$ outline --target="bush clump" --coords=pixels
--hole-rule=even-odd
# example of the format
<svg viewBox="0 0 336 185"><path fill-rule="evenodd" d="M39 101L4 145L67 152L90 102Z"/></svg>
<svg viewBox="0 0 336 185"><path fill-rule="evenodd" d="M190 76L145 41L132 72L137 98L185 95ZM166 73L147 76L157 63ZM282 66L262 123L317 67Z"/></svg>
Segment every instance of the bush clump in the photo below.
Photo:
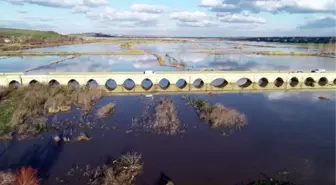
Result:
<svg viewBox="0 0 336 185"><path fill-rule="evenodd" d="M241 113L237 110L232 108L225 107L224 105L218 103L214 104L211 104L206 101L202 100L194 99L191 102L192 106L196 109L199 115L201 120L207 120L212 128L222 127L229 128L235 128L239 129L243 127L247 124L247 120L245 115Z"/></svg>
<svg viewBox="0 0 336 185"><path fill-rule="evenodd" d="M89 184L94 185L133 185L135 182L135 178L140 174L141 174L143 167L142 157L140 154L136 153L128 153L124 155L123 155L119 158L115 160L112 164L106 165L99 167L92 172L91 172Z"/></svg>
<svg viewBox="0 0 336 185"><path fill-rule="evenodd" d="M154 122L151 127L157 133L162 134L173 135L177 134L177 133L180 128L180 122L178 118L177 117L176 108L174 102L171 100L162 100L156 108L155 118Z"/></svg>
<svg viewBox="0 0 336 185"><path fill-rule="evenodd" d="M114 103L110 103L100 108L97 112L97 116L101 118L105 117L109 114L113 113L115 109L115 105Z"/></svg>

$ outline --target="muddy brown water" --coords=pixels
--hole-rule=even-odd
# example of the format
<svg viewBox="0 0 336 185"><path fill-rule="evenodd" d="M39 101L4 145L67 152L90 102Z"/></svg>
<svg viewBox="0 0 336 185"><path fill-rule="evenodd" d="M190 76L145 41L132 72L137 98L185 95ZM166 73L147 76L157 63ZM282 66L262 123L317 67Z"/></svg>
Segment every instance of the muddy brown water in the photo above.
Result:
<svg viewBox="0 0 336 185"><path fill-rule="evenodd" d="M332 93L327 95L332 96L331 101L320 101L317 97L325 92L308 93L299 93L245 94L228 94L212 96L204 95L194 95L190 97L205 99L213 103L222 103L226 106L237 109L247 116L248 124L245 128L234 132L228 136L223 136L223 129L211 129L204 122L199 120L197 115L193 109L186 105L181 96L167 96L175 102L181 123L185 125L185 132L176 136L165 136L145 131L134 131L127 133L131 128L132 118L139 117L146 103L161 98L156 96L150 97L131 96L123 97L105 97L96 104L95 109L109 102L115 102L117 106L114 114L98 122L96 127L86 130L92 137L92 141L84 142L77 142L61 145L57 145L50 141L51 134L45 134L43 139L17 142L1 142L0 149L0 170L15 169L25 165L31 165L35 168L38 168L43 179L43 184L50 185L60 184L57 179L65 180L64 184L80 185L85 184L85 179L80 171L72 176L67 175L69 169L78 167L84 169L89 164L93 167L103 163L109 158L114 159L126 152L133 151L141 153L144 159L144 170L142 175L137 178L137 185L154 185L163 173L170 178L178 185L212 185L235 184L264 178L263 174L277 179L290 180L296 183L310 185L333 185L335 181L335 99ZM77 109L71 113L64 113L56 117L61 121L67 120L80 121ZM94 119L89 117L89 121Z"/></svg>

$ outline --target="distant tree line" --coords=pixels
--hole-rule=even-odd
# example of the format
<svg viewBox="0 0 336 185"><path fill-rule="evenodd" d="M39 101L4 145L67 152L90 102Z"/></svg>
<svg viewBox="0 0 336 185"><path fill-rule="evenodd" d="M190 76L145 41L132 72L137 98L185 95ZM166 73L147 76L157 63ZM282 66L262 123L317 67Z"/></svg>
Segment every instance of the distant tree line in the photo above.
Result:
<svg viewBox="0 0 336 185"><path fill-rule="evenodd" d="M231 38L228 40L243 41L248 41L267 42L271 42L290 43L318 43L322 44L325 43L325 44L329 43L333 43L333 45L336 41L336 38L334 37L247 37L243 38Z"/></svg>

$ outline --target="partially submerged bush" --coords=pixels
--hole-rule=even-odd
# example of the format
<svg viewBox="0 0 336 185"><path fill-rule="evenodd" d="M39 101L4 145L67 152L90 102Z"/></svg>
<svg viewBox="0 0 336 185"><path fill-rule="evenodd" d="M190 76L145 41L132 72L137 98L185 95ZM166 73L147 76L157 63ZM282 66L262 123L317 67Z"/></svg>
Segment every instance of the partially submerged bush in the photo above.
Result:
<svg viewBox="0 0 336 185"><path fill-rule="evenodd" d="M104 91L98 88L82 87L76 89L72 87L60 86L52 86L40 84L35 84L31 86L14 89L10 87L6 90L1 89L0 94L3 100L0 104L0 132L7 132L11 130L16 131L19 133L23 133L36 134L44 130L46 126L46 119L44 122L43 118L49 113L56 113L60 111L69 111L72 104L81 107L86 114L90 111L96 100L100 99L104 95Z"/></svg>
<svg viewBox="0 0 336 185"><path fill-rule="evenodd" d="M192 99L191 103L195 109L196 109L199 114L201 120L205 120L209 121L210 126L214 128L219 127L233 128L237 128L239 129L243 127L247 124L247 120L245 115L239 112L239 111L232 108L228 108L221 104L215 103L217 104L211 104L206 101L202 100Z"/></svg>
<svg viewBox="0 0 336 185"><path fill-rule="evenodd" d="M173 135L177 133L180 128L180 121L178 120L175 106L172 100L162 100L156 108L155 119L153 125L152 123L152 128L155 132L169 135Z"/></svg>
<svg viewBox="0 0 336 185"><path fill-rule="evenodd" d="M180 122L177 117L176 108L173 101L171 100L160 100L159 102L157 101L151 101L147 102L140 117L136 119L132 119L132 127L138 129L144 129L158 134L173 135L177 134L180 130L181 129Z"/></svg>
<svg viewBox="0 0 336 185"><path fill-rule="evenodd" d="M106 117L108 114L113 113L115 108L115 104L114 103L110 103L100 108L97 112L98 117L103 118L101 117Z"/></svg>
<svg viewBox="0 0 336 185"><path fill-rule="evenodd" d="M90 182L89 184L94 185L133 185L135 181L135 178L142 172L143 166L142 157L140 154L136 153L128 153L124 155L123 155L112 163L112 164L102 166L104 167L99 167L91 173L91 177Z"/></svg>

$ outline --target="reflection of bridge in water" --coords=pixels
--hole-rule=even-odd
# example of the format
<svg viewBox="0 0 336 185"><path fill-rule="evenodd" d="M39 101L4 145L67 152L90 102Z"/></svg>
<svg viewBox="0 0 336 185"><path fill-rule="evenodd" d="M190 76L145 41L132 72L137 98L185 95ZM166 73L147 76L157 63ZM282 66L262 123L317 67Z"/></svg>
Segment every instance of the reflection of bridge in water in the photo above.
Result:
<svg viewBox="0 0 336 185"><path fill-rule="evenodd" d="M159 72L145 71L147 72L65 72L36 75L28 75L21 73L0 73L0 86L7 86L16 84L27 85L36 83L70 85L90 85L94 84L106 88L112 94L160 93L195 93L214 92L218 93L233 92L247 92L280 91L317 91L336 90L336 72L317 73L305 72L271 71L193 71Z"/></svg>

